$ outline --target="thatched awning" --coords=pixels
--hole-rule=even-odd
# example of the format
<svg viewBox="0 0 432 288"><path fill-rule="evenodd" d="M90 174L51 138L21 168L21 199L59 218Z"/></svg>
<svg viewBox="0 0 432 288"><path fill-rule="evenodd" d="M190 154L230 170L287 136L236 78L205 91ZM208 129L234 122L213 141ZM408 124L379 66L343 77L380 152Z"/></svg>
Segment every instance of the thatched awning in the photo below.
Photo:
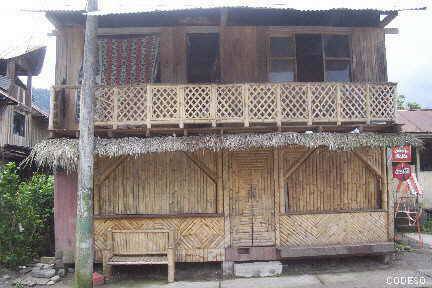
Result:
<svg viewBox="0 0 432 288"><path fill-rule="evenodd" d="M315 133L311 134L293 133L268 133L264 134L243 134L221 135L210 135L179 137L163 137L141 138L134 137L116 138L95 138L95 155L101 157L115 157L126 155L137 157L144 154L181 151L188 152L203 150L219 151L224 150L233 151L257 148L274 148L292 145L299 145L311 148L324 146L331 150L351 150L364 147L378 148L405 145L420 146L422 141L409 134L369 134ZM35 145L27 161L33 161L39 166L65 169L69 171L76 171L79 156L78 147L78 139L59 138L46 140Z"/></svg>

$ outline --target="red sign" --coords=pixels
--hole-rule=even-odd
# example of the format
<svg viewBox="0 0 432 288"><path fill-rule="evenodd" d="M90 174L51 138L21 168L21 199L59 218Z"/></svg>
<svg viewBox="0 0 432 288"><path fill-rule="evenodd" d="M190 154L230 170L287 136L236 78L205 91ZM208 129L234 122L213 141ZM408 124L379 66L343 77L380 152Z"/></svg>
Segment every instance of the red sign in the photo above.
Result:
<svg viewBox="0 0 432 288"><path fill-rule="evenodd" d="M399 179L400 181L404 181L408 180L411 176L411 166L407 163L399 163L393 166L393 178Z"/></svg>
<svg viewBox="0 0 432 288"><path fill-rule="evenodd" d="M405 146L401 146L393 147L392 150L392 161L395 162L411 162L412 160L411 150L411 146L407 145Z"/></svg>

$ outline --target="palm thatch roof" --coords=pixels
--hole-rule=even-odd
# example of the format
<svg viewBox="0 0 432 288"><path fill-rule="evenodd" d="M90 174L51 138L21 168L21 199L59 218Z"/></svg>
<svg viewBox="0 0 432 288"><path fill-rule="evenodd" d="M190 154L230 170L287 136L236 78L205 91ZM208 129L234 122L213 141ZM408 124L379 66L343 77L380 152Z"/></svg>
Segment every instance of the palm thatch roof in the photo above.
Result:
<svg viewBox="0 0 432 288"><path fill-rule="evenodd" d="M220 151L221 150L234 151L258 148L275 148L293 145L299 145L311 148L323 146L331 150L352 150L364 147L378 148L404 145L421 146L422 141L409 134L393 134L317 133L306 134L298 133L268 133L264 134L209 135L177 137L163 137L141 138L134 137L116 138L95 138L95 155L101 157L116 157L125 155L137 157L144 154L182 151L191 152L202 150ZM34 162L39 166L64 169L68 171L76 171L79 156L78 139L59 138L45 140L35 145L26 162Z"/></svg>

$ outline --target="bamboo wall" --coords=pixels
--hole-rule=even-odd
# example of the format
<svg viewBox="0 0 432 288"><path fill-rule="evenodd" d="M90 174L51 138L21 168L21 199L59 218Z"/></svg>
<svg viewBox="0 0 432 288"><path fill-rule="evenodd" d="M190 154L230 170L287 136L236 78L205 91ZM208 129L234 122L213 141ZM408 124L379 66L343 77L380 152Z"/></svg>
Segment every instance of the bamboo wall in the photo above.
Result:
<svg viewBox="0 0 432 288"><path fill-rule="evenodd" d="M9 145L28 147L31 147L31 116L29 112L22 111L16 110L16 106L8 105L6 106L0 106L0 146ZM25 116L25 126L24 137L13 133L13 119L15 110Z"/></svg>
<svg viewBox="0 0 432 288"><path fill-rule="evenodd" d="M41 119L35 118L29 112L20 109L16 106L10 105L0 106L0 146L9 145L20 146L29 148L43 139L47 138L48 134L48 122ZM25 116L25 126L24 137L13 133L13 120L15 111Z"/></svg>
<svg viewBox="0 0 432 288"><path fill-rule="evenodd" d="M374 174L365 163L360 160L355 154L349 151L333 152L323 149L318 149L293 173L286 179L284 179L285 212L308 212L327 211L377 209L381 208L381 187L382 183L380 178ZM282 151L283 170L287 170L295 164L309 150L301 148L294 149L286 149ZM380 170L382 169L382 152L379 150L363 150L359 152L364 155Z"/></svg>
<svg viewBox="0 0 432 288"><path fill-rule="evenodd" d="M148 155L136 158L97 159L95 185L95 247L96 259L100 260L107 230L150 229L162 229L175 230L178 262L195 262L224 261L226 247L263 246L290 247L354 244L381 242L391 240L390 217L386 209L381 209L383 199L387 197L386 193L382 194L383 180L378 180L372 169L353 152L331 152L325 149L317 149L285 180L284 175L310 151L300 147L290 147L279 150L255 150L236 152L198 152L187 154L180 152ZM377 169L385 169L383 153L380 149L355 150Z"/></svg>
<svg viewBox="0 0 432 288"><path fill-rule="evenodd" d="M102 172L96 177L95 202L95 215L105 216L127 214L158 214L163 215L197 213L218 213L216 192L217 184L207 172L201 169L194 160L207 166L210 171L217 171L216 153L207 152L190 154L180 153L152 154L137 158L127 158L120 162L116 160L100 159L96 164L96 171ZM104 172L108 170L109 174L104 176Z"/></svg>

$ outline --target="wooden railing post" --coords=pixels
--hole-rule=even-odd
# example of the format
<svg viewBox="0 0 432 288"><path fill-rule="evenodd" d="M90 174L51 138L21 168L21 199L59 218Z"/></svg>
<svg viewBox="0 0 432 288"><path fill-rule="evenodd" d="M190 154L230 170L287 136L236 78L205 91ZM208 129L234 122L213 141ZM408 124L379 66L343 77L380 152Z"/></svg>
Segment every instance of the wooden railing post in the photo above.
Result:
<svg viewBox="0 0 432 288"><path fill-rule="evenodd" d="M146 107L147 109L146 116L146 123L147 129L149 129L151 128L152 110L152 87L149 83L146 88L146 94L147 92L146 99L147 103Z"/></svg>
<svg viewBox="0 0 432 288"><path fill-rule="evenodd" d="M343 84L337 83L336 86L336 115L337 125L341 125L341 91L341 87L339 87Z"/></svg>
<svg viewBox="0 0 432 288"><path fill-rule="evenodd" d="M113 129L117 129L118 125L118 103L120 92L118 87L116 87L114 88L113 99L113 108L112 123Z"/></svg>
<svg viewBox="0 0 432 288"><path fill-rule="evenodd" d="M312 102L312 93L310 84L307 84L307 94L308 112L308 120L307 124L310 125L312 125L313 119Z"/></svg>
<svg viewBox="0 0 432 288"><path fill-rule="evenodd" d="M245 127L249 127L249 91L247 83L242 85L242 90L244 110L244 125Z"/></svg>
<svg viewBox="0 0 432 288"><path fill-rule="evenodd" d="M366 123L369 125L371 122L371 109L370 105L371 101L370 90L370 84L367 84L366 91L366 98L365 96L366 102L366 112L367 116Z"/></svg>
<svg viewBox="0 0 432 288"><path fill-rule="evenodd" d="M276 110L277 108L276 115L276 122L278 127L281 127L282 119L281 96L281 86L279 83L276 87Z"/></svg>
<svg viewBox="0 0 432 288"><path fill-rule="evenodd" d="M179 126L180 128L184 128L185 112L186 108L185 110L184 92L184 87L181 85L180 84L177 88L177 92L179 109L178 108L179 114Z"/></svg>
<svg viewBox="0 0 432 288"><path fill-rule="evenodd" d="M210 111L210 117L212 125L212 127L216 127L216 121L217 97L217 86L213 84L211 86Z"/></svg>

